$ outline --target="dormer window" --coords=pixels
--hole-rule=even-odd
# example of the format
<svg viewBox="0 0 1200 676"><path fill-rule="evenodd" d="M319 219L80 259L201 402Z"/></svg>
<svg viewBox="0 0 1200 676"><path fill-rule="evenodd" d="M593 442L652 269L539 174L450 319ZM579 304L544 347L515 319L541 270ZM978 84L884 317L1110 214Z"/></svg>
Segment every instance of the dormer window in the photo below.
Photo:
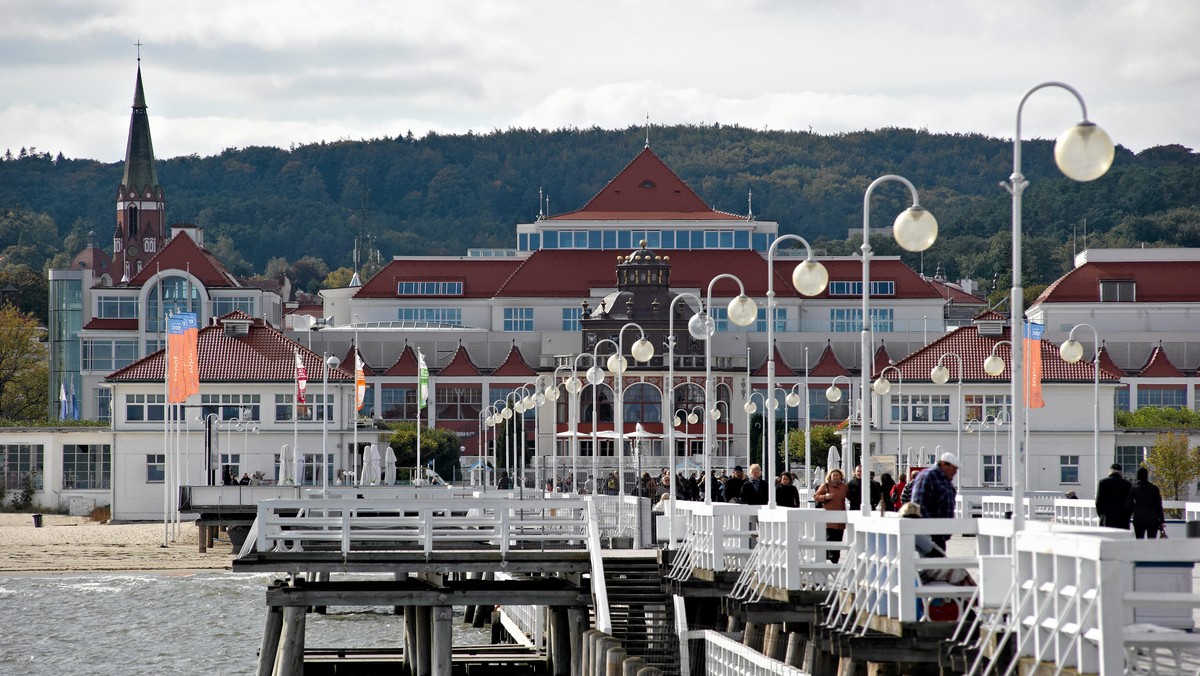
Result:
<svg viewBox="0 0 1200 676"><path fill-rule="evenodd" d="M656 186L654 182L648 179L642 181L639 187L648 189L651 188L655 188Z"/></svg>
<svg viewBox="0 0 1200 676"><path fill-rule="evenodd" d="M1100 302L1135 302L1136 298L1136 284L1134 280L1101 280L1099 287L1099 298Z"/></svg>

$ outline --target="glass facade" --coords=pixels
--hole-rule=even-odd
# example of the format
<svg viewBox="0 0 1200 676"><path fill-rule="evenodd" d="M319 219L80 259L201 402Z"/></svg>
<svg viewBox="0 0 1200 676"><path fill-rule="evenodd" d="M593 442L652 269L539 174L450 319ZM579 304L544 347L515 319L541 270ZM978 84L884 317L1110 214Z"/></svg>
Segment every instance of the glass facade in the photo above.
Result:
<svg viewBox="0 0 1200 676"><path fill-rule="evenodd" d="M0 446L0 466L3 470L4 487L9 491L21 489L23 481L27 478L31 479L35 490L43 490L44 448L41 444L6 444Z"/></svg>
<svg viewBox="0 0 1200 676"><path fill-rule="evenodd" d="M65 444L63 448L63 468L62 485L65 490L110 489L112 461L111 448L108 444Z"/></svg>
<svg viewBox="0 0 1200 676"><path fill-rule="evenodd" d="M639 248L641 240L646 242L649 249L752 249L765 253L769 244L769 235L765 233L752 233L749 229L671 230L630 229L626 230L567 228L544 229L539 233L518 233L517 246L519 251L535 251L541 249L589 249L598 250Z"/></svg>
<svg viewBox="0 0 1200 676"><path fill-rule="evenodd" d="M150 289L147 299L147 308L145 320L145 330L149 332L164 332L165 315L184 312L195 311L202 307L199 289L183 276L167 276Z"/></svg>

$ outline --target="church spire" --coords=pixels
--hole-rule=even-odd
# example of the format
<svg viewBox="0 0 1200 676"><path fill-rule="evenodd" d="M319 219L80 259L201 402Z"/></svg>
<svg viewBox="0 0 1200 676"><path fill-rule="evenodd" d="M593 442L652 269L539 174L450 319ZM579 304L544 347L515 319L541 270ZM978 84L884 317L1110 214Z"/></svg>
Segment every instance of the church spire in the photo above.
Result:
<svg viewBox="0 0 1200 676"><path fill-rule="evenodd" d="M117 222L114 237L113 261L115 266L114 277L119 276L122 281L132 279L157 253L165 243L165 197L157 176L141 71L139 54L136 82L123 173L116 197Z"/></svg>

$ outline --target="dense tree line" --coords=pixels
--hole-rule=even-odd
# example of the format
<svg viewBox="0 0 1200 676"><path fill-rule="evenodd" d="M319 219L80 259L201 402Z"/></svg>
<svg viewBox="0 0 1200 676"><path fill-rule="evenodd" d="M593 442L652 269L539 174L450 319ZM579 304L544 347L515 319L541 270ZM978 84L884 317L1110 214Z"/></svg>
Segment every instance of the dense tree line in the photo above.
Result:
<svg viewBox="0 0 1200 676"><path fill-rule="evenodd" d="M159 160L158 173L167 195L169 222L192 222L205 228L206 243L237 272L246 274L315 256L331 271L350 265L355 235L380 255L461 254L469 247L513 247L515 224L536 218L539 187L549 196L551 214L579 209L642 149L644 129L511 129L481 134L412 136L303 145L287 149L260 147L230 149L211 157L190 156ZM1012 141L969 134L938 134L898 128L830 135L793 131L762 131L727 125L688 125L652 129L652 148L712 207L744 214L751 189L755 216L780 222L781 231L801 234L831 256L855 253L859 244L846 238L848 229L861 227L863 190L873 178L890 172L904 175L918 187L922 202L939 220L942 236L923 258L906 254L905 261L931 275L940 262L951 279L973 277L987 287L1007 287L1011 257L1009 196L997 184L1011 173ZM1024 197L1025 284L1047 284L1070 268L1073 251L1088 246L1200 246L1200 156L1179 145L1152 148L1136 154L1119 147L1112 171L1087 185L1071 182L1054 169L1050 140L1025 141L1023 169L1031 184ZM115 219L114 195L123 166L23 149L0 157L0 271L17 264L32 269L65 264L94 229L102 246L110 246ZM873 225L888 225L907 199L900 185L878 189L873 208ZM879 254L900 253L894 243L881 238L873 244ZM301 267L311 275L316 267L310 261Z"/></svg>

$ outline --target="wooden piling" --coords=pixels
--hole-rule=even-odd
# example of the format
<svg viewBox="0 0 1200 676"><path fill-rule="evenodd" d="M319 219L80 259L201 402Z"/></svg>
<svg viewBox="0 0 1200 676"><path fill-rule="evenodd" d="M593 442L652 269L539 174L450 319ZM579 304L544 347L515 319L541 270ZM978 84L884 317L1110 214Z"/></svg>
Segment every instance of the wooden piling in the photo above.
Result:
<svg viewBox="0 0 1200 676"><path fill-rule="evenodd" d="M756 651L763 652L764 631L764 627L762 623L752 621L745 624L743 639L743 645Z"/></svg>
<svg viewBox="0 0 1200 676"><path fill-rule="evenodd" d="M208 544L208 538L207 536L208 526L197 522L198 534L198 551L202 554L207 552Z"/></svg>
<svg viewBox="0 0 1200 676"><path fill-rule="evenodd" d="M304 641L306 608L302 606L290 606L283 609L282 627L278 650L278 655L275 661L273 672L273 676L298 676L303 674L304 652Z"/></svg>
<svg viewBox="0 0 1200 676"><path fill-rule="evenodd" d="M416 650L415 659L416 669L415 676L431 676L431 649L432 617L431 608L427 606L416 606L414 610L416 630Z"/></svg>
<svg viewBox="0 0 1200 676"><path fill-rule="evenodd" d="M586 609L578 607L570 607L567 612L569 627L570 655L570 671L572 675L582 673L583 653L586 648L585 627L587 613Z"/></svg>
<svg viewBox="0 0 1200 676"><path fill-rule="evenodd" d="M623 661L621 676L636 676L646 665L644 658L636 656L628 657Z"/></svg>
<svg viewBox="0 0 1200 676"><path fill-rule="evenodd" d="M277 655L283 623L283 611L281 607L275 606L268 609L259 655L257 671L257 676L272 676Z"/></svg>
<svg viewBox="0 0 1200 676"><path fill-rule="evenodd" d="M805 649L806 642L804 636L798 632L789 632L787 635L787 643L785 655L783 661L790 666L802 668L804 663Z"/></svg>
<svg viewBox="0 0 1200 676"><path fill-rule="evenodd" d="M763 646L762 650L763 654L777 661L782 661L785 657L787 646L786 635L781 624L767 624L764 631Z"/></svg>
<svg viewBox="0 0 1200 676"><path fill-rule="evenodd" d="M583 632L582 640L582 646L578 668L573 663L572 674L590 673L592 651L594 646L593 636L600 633L596 630L590 628Z"/></svg>
<svg viewBox="0 0 1200 676"><path fill-rule="evenodd" d="M628 656L625 650L618 644L616 644L608 650L606 655L604 676L624 676L623 664Z"/></svg>
<svg viewBox="0 0 1200 676"><path fill-rule="evenodd" d="M571 676L571 655L572 649L570 625L567 607L553 606L548 609L549 620L547 624L549 632L548 651L551 673L555 676Z"/></svg>
<svg viewBox="0 0 1200 676"><path fill-rule="evenodd" d="M452 657L453 653L452 618L452 606L438 606L430 609L431 632L432 636L431 649L431 672L433 676L451 676L453 669Z"/></svg>
<svg viewBox="0 0 1200 676"><path fill-rule="evenodd" d="M405 606L403 612L403 643L404 659L405 663L404 672L407 676L414 676L416 672L416 656L417 652L416 635L416 615L414 606Z"/></svg>

